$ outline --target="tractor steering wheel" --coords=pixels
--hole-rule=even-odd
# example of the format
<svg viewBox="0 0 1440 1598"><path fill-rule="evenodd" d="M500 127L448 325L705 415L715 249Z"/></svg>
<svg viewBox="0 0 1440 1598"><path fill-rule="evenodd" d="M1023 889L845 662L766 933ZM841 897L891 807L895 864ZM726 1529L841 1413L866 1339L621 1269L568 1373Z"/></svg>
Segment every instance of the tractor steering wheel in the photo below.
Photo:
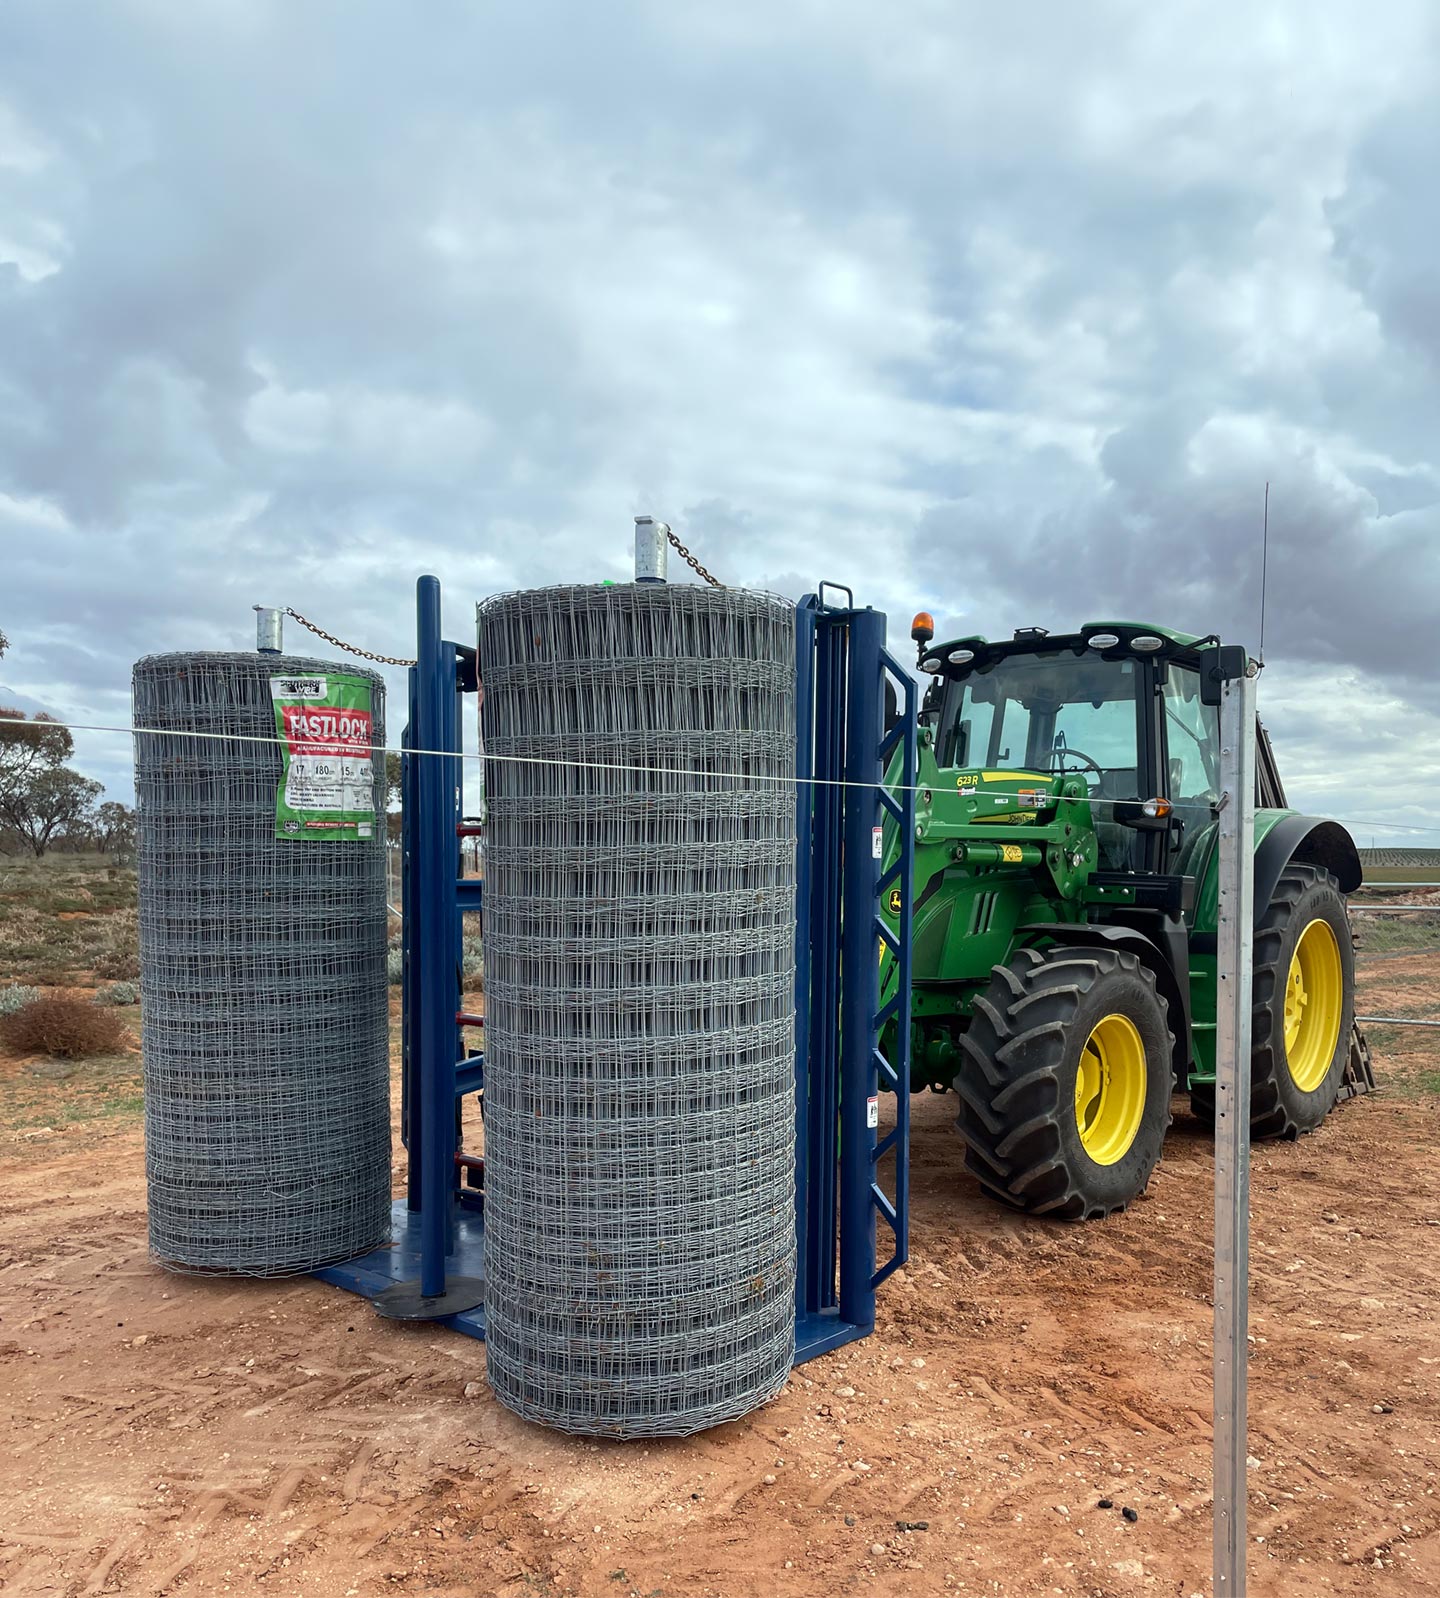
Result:
<svg viewBox="0 0 1440 1598"><path fill-rule="evenodd" d="M1067 757L1074 757L1082 761L1099 776L1103 776L1104 769L1095 759L1079 749L1072 746L1050 750L1049 768L1063 773L1066 769L1064 762Z"/></svg>

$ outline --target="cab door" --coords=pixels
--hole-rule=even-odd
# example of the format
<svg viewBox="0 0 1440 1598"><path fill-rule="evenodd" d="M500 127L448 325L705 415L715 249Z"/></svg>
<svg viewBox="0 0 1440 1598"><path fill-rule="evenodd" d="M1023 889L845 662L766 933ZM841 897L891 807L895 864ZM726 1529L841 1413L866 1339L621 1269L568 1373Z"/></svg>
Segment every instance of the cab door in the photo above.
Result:
<svg viewBox="0 0 1440 1598"><path fill-rule="evenodd" d="M1168 873L1202 878L1217 834L1213 807L1220 797L1218 708L1201 702L1199 670L1171 660L1167 662L1160 682L1162 775L1165 795L1174 806L1174 819L1167 839Z"/></svg>

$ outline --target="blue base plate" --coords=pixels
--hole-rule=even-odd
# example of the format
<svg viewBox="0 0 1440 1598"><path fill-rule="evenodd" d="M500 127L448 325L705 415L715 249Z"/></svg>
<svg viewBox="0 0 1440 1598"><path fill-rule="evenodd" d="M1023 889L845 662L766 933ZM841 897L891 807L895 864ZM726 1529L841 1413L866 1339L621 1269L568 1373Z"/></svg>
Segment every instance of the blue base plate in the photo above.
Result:
<svg viewBox="0 0 1440 1598"><path fill-rule="evenodd" d="M392 1243L357 1258L316 1271L316 1278L371 1300L398 1283L418 1280L420 1274L421 1222L419 1214L409 1210L403 1198L392 1204ZM454 1221L454 1250L446 1258L446 1276L484 1278L483 1221L480 1215L457 1205ZM434 1319L436 1324L443 1324L465 1335L483 1340L485 1335L484 1305Z"/></svg>
<svg viewBox="0 0 1440 1598"><path fill-rule="evenodd" d="M796 1317L796 1349L793 1364L798 1365L868 1335L874 1326L862 1326L841 1320L837 1311L809 1312Z"/></svg>
<svg viewBox="0 0 1440 1598"><path fill-rule="evenodd" d="M421 1218L400 1199L392 1205L392 1243L349 1261L326 1267L314 1273L317 1278L372 1301L398 1283L418 1281L420 1273ZM796 1365L866 1336L873 1328L842 1321L836 1311L803 1314L796 1319ZM454 1222L454 1250L446 1259L446 1277L484 1278L483 1219L480 1213L457 1205ZM465 1335L483 1340L485 1336L485 1315L483 1306L436 1318L434 1323L445 1325Z"/></svg>

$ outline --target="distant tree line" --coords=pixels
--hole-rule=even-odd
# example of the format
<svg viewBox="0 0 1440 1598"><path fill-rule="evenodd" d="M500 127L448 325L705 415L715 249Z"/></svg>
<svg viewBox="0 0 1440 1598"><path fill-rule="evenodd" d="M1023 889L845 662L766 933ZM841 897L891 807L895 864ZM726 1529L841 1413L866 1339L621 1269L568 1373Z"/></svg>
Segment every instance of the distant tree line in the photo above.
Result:
<svg viewBox="0 0 1440 1598"><path fill-rule="evenodd" d="M102 801L103 785L78 773L69 764L75 750L70 730L42 712L27 718L21 710L0 704L0 855L28 852L39 858L51 850L66 852L102 852L120 864L132 861L135 848L135 813L132 807L115 801ZM401 760L397 753L386 754L385 774L387 835L392 842L400 841ZM8 642L0 631L0 657Z"/></svg>
<svg viewBox="0 0 1440 1598"><path fill-rule="evenodd" d="M28 719L21 710L0 705L0 853L29 852L38 858L50 850L99 851L124 864L134 856L135 818L132 807L113 801L102 802L103 786L69 766L75 748L70 731L42 712ZM0 631L0 657L9 643Z"/></svg>
<svg viewBox="0 0 1440 1598"><path fill-rule="evenodd" d="M52 849L67 851L99 851L124 864L134 857L135 817L133 807L114 801L103 801L103 786L70 767L74 741L68 729L41 713L31 719L0 722L0 853L28 852L39 858ZM0 705L0 718L22 718L23 712Z"/></svg>

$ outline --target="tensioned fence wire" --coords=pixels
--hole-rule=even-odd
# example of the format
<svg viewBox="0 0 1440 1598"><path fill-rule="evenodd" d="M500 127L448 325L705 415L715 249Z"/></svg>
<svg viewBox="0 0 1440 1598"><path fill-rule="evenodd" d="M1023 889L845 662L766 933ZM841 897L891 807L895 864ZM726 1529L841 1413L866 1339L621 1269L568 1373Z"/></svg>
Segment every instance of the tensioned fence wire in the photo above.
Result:
<svg viewBox="0 0 1440 1598"><path fill-rule="evenodd" d="M522 1416L569 1432L620 1436L687 1434L751 1411L783 1387L793 1360L796 1251L794 1198L795 668L793 608L741 590L636 585L564 587L497 597L480 607L479 641L486 789L486 1177L487 1373L499 1399Z"/></svg>
<svg viewBox="0 0 1440 1598"><path fill-rule="evenodd" d="M123 724L95 721L58 720L50 717L50 723L70 730L131 734L138 740L155 729L138 722ZM751 781L819 786L876 786L895 794L906 790L894 783L856 783L848 780L799 777L792 773L781 777L752 774ZM1380 826L1392 831L1440 836L1440 825L1398 822L1379 818L1336 817L1340 824L1353 828ZM221 734L195 729L167 729L172 738L186 737L198 740L224 736L228 741L280 747L273 733L242 735L231 732ZM1360 1021L1440 1029L1440 1017L1398 1017L1360 1016ZM379 743L369 746L374 755L407 753L417 757L429 756L453 759L456 752L447 750L404 750ZM538 765L559 763L552 757L538 755L501 757L492 753L484 757L495 763L507 761ZM586 762L601 770L640 772L633 762L596 762ZM1103 806L1112 803L1111 799L1094 796L1071 796L1069 803ZM18 715L0 715L0 725L33 726L29 719ZM1210 812L1211 805L1180 803L1174 805L1175 812ZM1397 848L1380 852L1398 857L1390 864L1398 864L1413 851ZM680 770L647 768L647 775L686 775ZM1381 906L1362 903L1352 904L1352 911L1363 913ZM462 759L480 760L479 754L465 754ZM1383 908L1399 912L1407 907L1392 905ZM1362 940L1362 953L1376 951L1363 947L1372 940ZM394 914L396 901L393 890L389 896ZM924 785L916 783L910 791L921 792ZM1403 950L1394 947L1387 952L1400 954ZM732 771L729 775L740 779L741 773ZM1423 882L1413 885L1424 888L1430 884ZM1412 907L1428 912L1428 906Z"/></svg>
<svg viewBox="0 0 1440 1598"><path fill-rule="evenodd" d="M202 740L222 737L229 741L281 747L273 732L245 735L176 728L160 729L137 723L84 722L49 718L46 723L69 730L127 734L138 740L149 732L166 731L169 737ZM920 781L907 788L899 783L804 777L791 773L781 777L757 774L747 776L737 771L726 774L739 780L795 786L866 787L882 788L889 794L926 791ZM563 764L555 758L537 755L505 756L446 750L407 749L378 743L367 746L372 755L406 754L415 757L457 758L538 765ZM1393 831L1440 836L1440 826L1344 816L1332 818L1348 828L1382 826ZM638 766L632 762L591 762L583 763L599 769L641 775L690 775L684 769ZM1430 904L1410 905L1365 902L1351 903L1352 911L1430 911ZM1435 885L1425 880L1411 884L1366 881L1358 892L1363 893L1373 888L1430 888ZM1069 795L1066 802L1104 808L1114 803L1110 797ZM1215 813L1211 803L1176 801L1174 812ZM0 715L0 725L34 727L34 722L22 715ZM393 869L389 890L392 913L399 914L395 904L396 888ZM1379 852L1408 858L1414 851L1395 849ZM1419 852L1440 857L1440 850Z"/></svg>
<svg viewBox="0 0 1440 1598"><path fill-rule="evenodd" d="M927 792L927 785L919 781L908 786L888 781L810 777L789 773L779 777L732 772L723 774L746 781L796 786L882 789L890 795ZM509 757L454 750L410 748L377 744L352 746L379 755L388 754L537 765L562 763L543 756ZM165 730L175 737L207 738L223 736L239 742L238 735L159 729L136 723L84 722L47 718L47 724L75 731L114 733L137 737L149 732ZM1379 818L1329 817L1346 828L1377 826L1409 833L1440 835L1440 825L1397 823ZM640 771L656 774L691 775L684 770L615 762L585 762L612 771ZM1214 803L1175 801L1171 810L1178 815L1188 812L1214 814ZM1114 796L1067 796L1067 803L1102 808L1114 805ZM0 725L34 727L35 721L21 715L0 715ZM272 734L251 736L242 741L280 745L280 740Z"/></svg>
<svg viewBox="0 0 1440 1598"><path fill-rule="evenodd" d="M366 669L308 658L199 652L149 656L135 666L136 760L142 1023L150 1248L171 1269L285 1276L365 1252L388 1238L390 1203L389 1053L384 839L286 841L276 837L276 797L283 770L270 687L272 674L342 674L371 682L375 733L383 743L383 679ZM384 810L383 759L374 758L376 814Z"/></svg>

